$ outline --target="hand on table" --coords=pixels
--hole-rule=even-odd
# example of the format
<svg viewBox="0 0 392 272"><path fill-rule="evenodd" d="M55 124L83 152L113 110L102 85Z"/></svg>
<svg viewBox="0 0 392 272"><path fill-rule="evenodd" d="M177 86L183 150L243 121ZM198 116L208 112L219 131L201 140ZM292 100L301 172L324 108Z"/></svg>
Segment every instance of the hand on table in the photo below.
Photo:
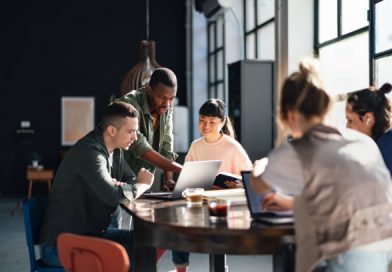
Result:
<svg viewBox="0 0 392 272"><path fill-rule="evenodd" d="M174 187L175 187L175 183L173 179L169 179L165 181L164 180L163 186L163 190L166 191L173 191Z"/></svg>
<svg viewBox="0 0 392 272"><path fill-rule="evenodd" d="M262 205L263 210L278 211L283 211L293 209L294 205L294 198L291 196L276 192L272 192L265 194Z"/></svg>
<svg viewBox="0 0 392 272"><path fill-rule="evenodd" d="M138 173L136 180L136 183L146 184L150 186L152 185L154 178L154 174L153 174L149 171L142 167Z"/></svg>

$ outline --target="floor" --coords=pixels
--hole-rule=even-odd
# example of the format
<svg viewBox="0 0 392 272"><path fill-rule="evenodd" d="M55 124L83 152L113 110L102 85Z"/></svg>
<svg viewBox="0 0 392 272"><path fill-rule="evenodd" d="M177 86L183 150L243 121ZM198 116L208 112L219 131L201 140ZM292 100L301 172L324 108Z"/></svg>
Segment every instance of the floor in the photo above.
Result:
<svg viewBox="0 0 392 272"><path fill-rule="evenodd" d="M0 272L8 272L29 271L29 262L24 230L23 215L18 206L21 202L21 199L0 197ZM248 256L228 255L227 261L230 272L268 272L272 271L272 256ZM190 257L190 272L204 272L209 271L208 264L208 255L204 254L199 254L193 253ZM158 264L158 272L168 272L173 270L173 266L171 262L171 252L167 251Z"/></svg>

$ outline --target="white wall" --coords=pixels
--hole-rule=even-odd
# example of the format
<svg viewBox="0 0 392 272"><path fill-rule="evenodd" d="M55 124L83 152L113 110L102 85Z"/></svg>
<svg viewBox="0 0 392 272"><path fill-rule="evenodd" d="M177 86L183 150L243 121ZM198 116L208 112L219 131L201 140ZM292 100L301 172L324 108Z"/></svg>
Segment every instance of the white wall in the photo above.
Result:
<svg viewBox="0 0 392 272"><path fill-rule="evenodd" d="M244 53L243 42L243 12L242 1L232 1L232 7L225 10L225 31L226 59L226 63L232 63L239 60L243 58Z"/></svg>
<svg viewBox="0 0 392 272"><path fill-rule="evenodd" d="M193 12L193 88L192 101L193 113L191 113L193 132L192 138L195 139L201 137L197 127L198 123L198 111L200 107L208 98L207 79L208 81L207 73L208 69L207 56L208 47L207 46L207 33L208 21L204 14L194 11ZM232 3L232 8L223 10L225 21L225 60L227 64L234 62L240 60L244 50L242 45L243 37L242 31L243 29L243 16L242 1L238 0L234 0ZM228 73L226 64L226 70L226 98L227 96L227 77Z"/></svg>
<svg viewBox="0 0 392 272"><path fill-rule="evenodd" d="M244 54L243 35L243 12L242 1L236 0L238 1L231 1L232 5L230 9L226 9L225 12L225 56L226 64L230 64L239 60L243 59ZM225 80L226 91L226 96L228 99L228 70L226 65L225 70L226 75ZM225 101L226 105L229 105L228 101Z"/></svg>
<svg viewBox="0 0 392 272"><path fill-rule="evenodd" d="M314 18L313 14L314 8L314 0L298 0L292 1L288 0L288 24L289 28L288 33L288 75L298 69L298 65L300 60L305 57L313 57L313 47L314 25Z"/></svg>
<svg viewBox="0 0 392 272"><path fill-rule="evenodd" d="M197 128L198 122L198 111L201 105L206 101L208 96L207 93L207 69L208 71L207 62L207 20L204 15L198 12L193 11L192 19L193 23L193 53L192 60L193 68L192 66L193 73L192 82L193 86L192 103L193 111L194 112L190 113L191 117L191 124L193 128L193 140L201 136Z"/></svg>

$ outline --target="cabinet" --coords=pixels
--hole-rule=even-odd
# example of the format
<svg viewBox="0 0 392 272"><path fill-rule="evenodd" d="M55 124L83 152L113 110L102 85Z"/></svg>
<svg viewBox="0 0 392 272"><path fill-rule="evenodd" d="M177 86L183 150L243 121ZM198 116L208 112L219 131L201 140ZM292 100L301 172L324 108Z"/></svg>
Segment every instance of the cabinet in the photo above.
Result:
<svg viewBox="0 0 392 272"><path fill-rule="evenodd" d="M266 156L273 146L275 135L275 88L274 61L246 60L242 60L228 65L228 73L229 115L233 120L237 138L247 152L252 161Z"/></svg>

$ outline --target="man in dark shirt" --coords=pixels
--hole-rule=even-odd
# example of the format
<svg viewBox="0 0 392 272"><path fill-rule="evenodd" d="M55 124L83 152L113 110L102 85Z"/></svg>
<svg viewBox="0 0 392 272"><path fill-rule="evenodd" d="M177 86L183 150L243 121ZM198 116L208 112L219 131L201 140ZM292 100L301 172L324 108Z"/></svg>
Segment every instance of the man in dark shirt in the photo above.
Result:
<svg viewBox="0 0 392 272"><path fill-rule="evenodd" d="M134 200L150 187L153 181L153 174L143 168L139 172L136 178L123 156L123 149L127 150L137 138L138 124L138 113L134 107L126 103L118 101L109 105L105 111L101 123L92 131L80 140L69 150L57 171L54 181L54 185L49 198L49 205L42 225L40 246L41 256L45 263L51 266L60 266L56 245L57 238L60 233L64 232L105 238L123 244L132 262L132 234L127 230L123 230L108 227L111 221L113 212L120 203Z"/></svg>

